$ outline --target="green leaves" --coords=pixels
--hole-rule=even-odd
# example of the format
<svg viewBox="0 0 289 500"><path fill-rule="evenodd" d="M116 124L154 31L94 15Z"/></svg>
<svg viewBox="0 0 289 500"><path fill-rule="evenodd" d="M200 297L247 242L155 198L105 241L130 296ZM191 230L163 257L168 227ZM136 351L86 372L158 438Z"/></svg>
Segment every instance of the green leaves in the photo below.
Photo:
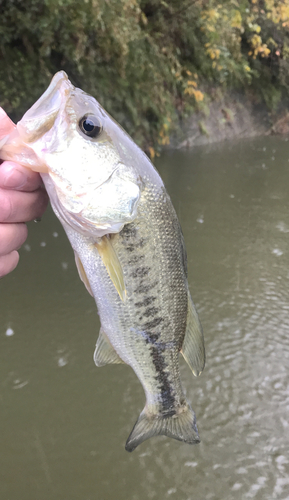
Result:
<svg viewBox="0 0 289 500"><path fill-rule="evenodd" d="M63 68L75 84L96 97L101 103L128 131L141 146L158 150L165 144L174 124L178 122L178 117L201 107L210 97L210 87L217 86L221 88L252 85L257 93L274 107L282 94L288 94L289 45L288 32L289 0L240 1L198 0L51 0L30 0L28 10L21 0L7 0L0 3L0 105L17 120L46 88L52 75Z"/></svg>

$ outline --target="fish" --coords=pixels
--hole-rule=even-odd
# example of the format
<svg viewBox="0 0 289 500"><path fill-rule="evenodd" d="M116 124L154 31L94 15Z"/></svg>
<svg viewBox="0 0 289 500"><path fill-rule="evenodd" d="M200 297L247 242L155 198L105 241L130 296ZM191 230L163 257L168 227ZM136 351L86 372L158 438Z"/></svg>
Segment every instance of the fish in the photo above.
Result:
<svg viewBox="0 0 289 500"><path fill-rule="evenodd" d="M140 443L154 436L164 435L189 444L200 443L195 414L185 396L180 378L179 355L181 353L194 375L199 377L205 366L205 353L202 327L188 288L187 258L182 230L172 203L159 174L147 156L121 127L94 98L72 84L64 71L58 71L46 91L24 115L11 134L3 139L0 156L4 160L12 160L40 173L49 196L52 207L63 227L74 251L77 270L87 290L95 299L101 324L94 354L95 366L125 363L132 368L144 388L146 403L126 442L125 449L131 453Z"/></svg>

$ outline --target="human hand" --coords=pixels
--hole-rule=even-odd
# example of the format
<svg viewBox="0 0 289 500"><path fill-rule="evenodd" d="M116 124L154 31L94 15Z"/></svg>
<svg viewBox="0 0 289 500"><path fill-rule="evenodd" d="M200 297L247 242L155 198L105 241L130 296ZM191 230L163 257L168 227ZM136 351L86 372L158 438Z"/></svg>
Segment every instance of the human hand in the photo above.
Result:
<svg viewBox="0 0 289 500"><path fill-rule="evenodd" d="M0 166L0 278L14 270L18 263L19 259L19 255L17 251L27 238L27 228L25 222L41 217L47 206L48 198L46 191L42 186L42 181L39 174L11 161L4 161ZM14 126L13 122L9 119L5 112L0 107L0 138L8 134L13 130Z"/></svg>

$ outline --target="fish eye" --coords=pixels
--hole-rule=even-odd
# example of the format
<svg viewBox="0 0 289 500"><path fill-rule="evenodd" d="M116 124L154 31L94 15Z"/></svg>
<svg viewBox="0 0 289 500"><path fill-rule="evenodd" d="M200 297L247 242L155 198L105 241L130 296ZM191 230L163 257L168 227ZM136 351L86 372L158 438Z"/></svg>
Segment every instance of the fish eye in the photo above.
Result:
<svg viewBox="0 0 289 500"><path fill-rule="evenodd" d="M79 127L82 132L89 137L94 138L96 138L100 133L102 129L101 125L97 117L96 116L91 114L92 115L86 115L81 118L79 122Z"/></svg>

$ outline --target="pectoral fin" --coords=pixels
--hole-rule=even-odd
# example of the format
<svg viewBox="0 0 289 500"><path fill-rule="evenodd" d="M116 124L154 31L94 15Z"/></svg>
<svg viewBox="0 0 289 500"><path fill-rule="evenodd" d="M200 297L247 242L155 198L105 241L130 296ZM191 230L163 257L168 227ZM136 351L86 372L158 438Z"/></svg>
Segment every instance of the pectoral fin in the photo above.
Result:
<svg viewBox="0 0 289 500"><path fill-rule="evenodd" d="M204 341L202 329L197 313L190 295L189 293L188 299L188 303L187 326L186 332L181 352L184 358L188 364L192 371L195 376L200 375L204 368L205 364L205 354Z"/></svg>
<svg viewBox="0 0 289 500"><path fill-rule="evenodd" d="M126 296L126 292L123 273L121 265L112 245L108 237L103 235L100 242L96 244L97 249L112 281L122 301L125 301Z"/></svg>
<svg viewBox="0 0 289 500"><path fill-rule="evenodd" d="M97 341L96 348L94 354L94 360L95 364L99 367L103 366L107 364L119 364L124 363L118 355L110 343L108 338L102 328L100 328L99 336Z"/></svg>
<svg viewBox="0 0 289 500"><path fill-rule="evenodd" d="M80 278L84 284L88 292L93 296L93 294L91 289L90 284L81 261L77 253L75 251L75 259L76 265Z"/></svg>

